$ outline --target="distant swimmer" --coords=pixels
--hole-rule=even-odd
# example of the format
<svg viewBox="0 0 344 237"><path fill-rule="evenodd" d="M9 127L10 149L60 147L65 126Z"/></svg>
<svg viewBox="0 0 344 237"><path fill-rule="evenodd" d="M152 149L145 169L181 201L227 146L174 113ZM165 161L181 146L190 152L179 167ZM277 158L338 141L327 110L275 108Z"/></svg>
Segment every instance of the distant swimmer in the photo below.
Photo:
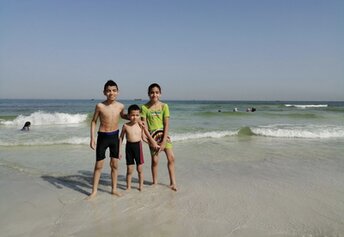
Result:
<svg viewBox="0 0 344 237"><path fill-rule="evenodd" d="M30 129L30 125L32 124L28 121L26 122L25 123L22 129L20 130L23 131L29 131Z"/></svg>
<svg viewBox="0 0 344 237"><path fill-rule="evenodd" d="M234 107L233 112L238 112L238 110L239 109L235 108Z"/></svg>

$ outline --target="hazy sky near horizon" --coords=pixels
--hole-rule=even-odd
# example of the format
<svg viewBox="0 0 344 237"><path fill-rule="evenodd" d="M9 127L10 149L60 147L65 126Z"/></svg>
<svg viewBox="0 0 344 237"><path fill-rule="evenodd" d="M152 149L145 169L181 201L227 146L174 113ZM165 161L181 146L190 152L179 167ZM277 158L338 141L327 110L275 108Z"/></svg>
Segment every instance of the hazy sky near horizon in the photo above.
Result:
<svg viewBox="0 0 344 237"><path fill-rule="evenodd" d="M344 1L340 0L206 0L124 0L120 1L110 0L0 0L0 98L28 98L79 99L104 98L102 92L104 83L111 78L118 83L120 91L119 99L147 98L147 88L150 83L157 82L163 87L163 99L256 100L344 100Z"/></svg>

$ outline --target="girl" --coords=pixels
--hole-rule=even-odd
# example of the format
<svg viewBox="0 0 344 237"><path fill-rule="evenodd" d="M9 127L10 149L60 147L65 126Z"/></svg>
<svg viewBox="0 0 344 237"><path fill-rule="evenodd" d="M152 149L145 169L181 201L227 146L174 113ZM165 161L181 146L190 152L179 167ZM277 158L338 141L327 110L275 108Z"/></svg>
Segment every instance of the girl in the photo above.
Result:
<svg viewBox="0 0 344 237"><path fill-rule="evenodd" d="M157 184L159 153L160 151L164 151L166 155L168 163L168 168L170 180L170 187L172 190L177 191L175 176L174 159L175 159L174 154L172 148L172 144L168 135L169 125L169 109L168 104L160 102L161 91L161 87L156 83L154 83L149 86L148 90L148 94L150 101L146 104L141 106L141 116L144 124L147 124L148 129L154 139L156 140L160 147L159 151L157 152L153 149L151 149L151 155L152 161L151 166L153 185Z"/></svg>

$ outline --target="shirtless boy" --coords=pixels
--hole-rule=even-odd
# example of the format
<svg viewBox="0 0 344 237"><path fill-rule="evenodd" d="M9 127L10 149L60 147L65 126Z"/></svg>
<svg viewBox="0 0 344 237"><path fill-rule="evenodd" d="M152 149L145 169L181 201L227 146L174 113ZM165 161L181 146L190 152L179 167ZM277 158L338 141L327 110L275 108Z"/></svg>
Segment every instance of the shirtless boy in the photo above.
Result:
<svg viewBox="0 0 344 237"><path fill-rule="evenodd" d="M126 137L126 151L125 149L127 168L127 173L126 177L127 183L127 190L131 190L131 185L132 175L135 163L136 163L139 181L139 186L138 190L142 192L144 178L143 177L143 172L142 168L144 161L143 153L142 148L142 140L145 138L144 135L148 138L152 149L159 150L159 146L149 133L147 128L140 122L140 107L135 104L128 107L128 118L131 121L123 125L120 137L120 158L121 156L121 145L123 141L124 137Z"/></svg>
<svg viewBox="0 0 344 237"><path fill-rule="evenodd" d="M126 119L128 118L124 112L124 105L116 101L118 94L118 85L113 81L109 79L104 86L104 90L103 92L106 97L106 100L96 105L94 114L92 119L90 133L90 147L94 150L96 150L96 160L93 177L93 185L92 192L87 199L91 199L96 196L99 182L104 162L106 149L110 148L110 161L112 185L112 194L118 196L122 196L117 190L118 162L119 156L119 132L118 125L120 117ZM97 139L97 144L95 141L95 131L98 118L100 122Z"/></svg>

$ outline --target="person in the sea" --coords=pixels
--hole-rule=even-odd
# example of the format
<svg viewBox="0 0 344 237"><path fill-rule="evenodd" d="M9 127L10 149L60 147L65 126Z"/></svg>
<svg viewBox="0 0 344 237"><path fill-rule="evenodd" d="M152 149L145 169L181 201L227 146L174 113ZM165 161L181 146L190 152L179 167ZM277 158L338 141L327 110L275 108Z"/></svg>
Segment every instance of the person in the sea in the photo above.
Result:
<svg viewBox="0 0 344 237"><path fill-rule="evenodd" d="M119 93L117 84L114 81L110 80L105 83L103 93L106 97L106 100L96 105L91 123L90 136L90 147L94 150L96 150L96 159L93 176L93 184L92 192L87 199L91 199L96 196L102 169L104 164L105 154L108 147L110 151L110 165L111 169L112 191L112 195L121 196L121 193L117 191L118 162L119 158L119 119L122 118L127 119L127 116L124 111L124 105L116 100ZM98 118L100 122L98 132L97 141L96 143L95 132Z"/></svg>
<svg viewBox="0 0 344 237"><path fill-rule="evenodd" d="M144 161L142 145L142 141L148 139L152 147L152 149L157 150L160 148L154 139L152 138L147 129L140 121L140 107L135 104L129 106L128 111L128 118L130 121L124 124L121 131L120 140L119 157L121 158L122 154L121 150L121 146L125 136L126 140L126 144L125 149L127 169L126 179L127 185L127 190L131 190L132 176L134 168L135 162L137 170L139 181L139 186L138 190L142 191L144 180L143 167Z"/></svg>
<svg viewBox="0 0 344 237"><path fill-rule="evenodd" d="M256 110L257 109L253 107L251 108L247 108L246 112L255 112Z"/></svg>
<svg viewBox="0 0 344 237"><path fill-rule="evenodd" d="M22 129L20 130L23 131L29 131L30 129L31 123L32 122L29 121L25 122L25 123Z"/></svg>
<svg viewBox="0 0 344 237"><path fill-rule="evenodd" d="M159 84L154 83L149 86L148 90L149 102L141 106L141 118L148 129L152 136L158 143L160 147L158 152L153 149L150 150L151 156L152 161L151 166L153 185L158 184L158 169L159 155L160 151L164 151L166 155L168 164L168 168L170 181L170 188L175 191L177 191L176 179L175 174L175 156L174 156L172 143L168 135L169 131L169 119L170 115L169 108L168 104L164 103L160 101L161 92L161 88Z"/></svg>

